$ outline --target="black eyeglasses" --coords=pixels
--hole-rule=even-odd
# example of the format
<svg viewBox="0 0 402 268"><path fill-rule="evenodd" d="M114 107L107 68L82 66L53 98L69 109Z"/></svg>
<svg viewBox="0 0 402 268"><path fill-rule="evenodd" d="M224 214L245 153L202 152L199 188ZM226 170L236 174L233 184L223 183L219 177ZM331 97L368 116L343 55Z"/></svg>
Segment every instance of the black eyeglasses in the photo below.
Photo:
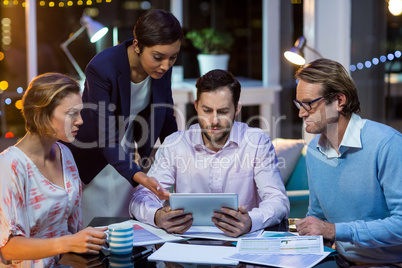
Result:
<svg viewBox="0 0 402 268"><path fill-rule="evenodd" d="M299 110L300 110L302 106L306 111L310 111L312 109L311 104L319 101L325 97L322 97L324 96L320 97L309 102L299 102L301 101L294 99L296 100L293 100L294 103Z"/></svg>

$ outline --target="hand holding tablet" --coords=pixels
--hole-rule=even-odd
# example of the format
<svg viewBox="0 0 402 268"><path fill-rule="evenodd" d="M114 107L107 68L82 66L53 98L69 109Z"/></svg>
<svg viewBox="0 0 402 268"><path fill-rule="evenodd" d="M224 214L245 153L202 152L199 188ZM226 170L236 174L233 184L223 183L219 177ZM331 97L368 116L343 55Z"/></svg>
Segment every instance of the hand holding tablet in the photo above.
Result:
<svg viewBox="0 0 402 268"><path fill-rule="evenodd" d="M213 216L214 211L221 211L222 207L232 208L230 209L238 210L238 199L237 194L233 193L172 193L169 198L171 210L183 209L185 214L191 213L193 218L193 226L214 226L214 224L211 220Z"/></svg>

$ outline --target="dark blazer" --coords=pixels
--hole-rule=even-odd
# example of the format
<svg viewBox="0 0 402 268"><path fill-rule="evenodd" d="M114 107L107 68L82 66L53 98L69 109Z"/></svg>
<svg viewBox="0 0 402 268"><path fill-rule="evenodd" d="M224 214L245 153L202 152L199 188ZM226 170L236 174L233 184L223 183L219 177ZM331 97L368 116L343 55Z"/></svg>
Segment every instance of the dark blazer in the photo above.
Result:
<svg viewBox="0 0 402 268"><path fill-rule="evenodd" d="M86 77L85 86L82 98L84 107L81 113L84 123L80 126L76 140L69 146L74 156L82 181L87 184L109 163L135 187L137 183L132 180L133 175L142 169L134 161L134 153L132 148L127 154L121 146L120 142L127 128L130 109L131 87L130 70L127 52L127 47L131 45L133 40L127 40L122 44L106 49L95 56L87 66L85 71ZM138 152L141 158L148 158L158 137L163 142L164 138L178 130L174 114L171 86L172 68L160 79L152 79L151 86L152 91L151 104L138 114L145 120L135 120L140 123L134 126L134 135L138 141Z"/></svg>

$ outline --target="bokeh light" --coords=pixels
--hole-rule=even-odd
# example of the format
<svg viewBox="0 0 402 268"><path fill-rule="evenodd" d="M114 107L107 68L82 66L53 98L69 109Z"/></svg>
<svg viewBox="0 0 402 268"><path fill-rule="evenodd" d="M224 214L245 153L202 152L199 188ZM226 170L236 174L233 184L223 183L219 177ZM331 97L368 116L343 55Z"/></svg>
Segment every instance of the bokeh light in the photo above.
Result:
<svg viewBox="0 0 402 268"><path fill-rule="evenodd" d="M15 107L20 110L23 108L22 101L23 100L17 100L15 103Z"/></svg>
<svg viewBox="0 0 402 268"><path fill-rule="evenodd" d="M402 14L402 0L389 0L388 4L388 8L391 14L395 16L398 16Z"/></svg>
<svg viewBox="0 0 402 268"><path fill-rule="evenodd" d="M5 138L13 138L14 136L15 135L11 132L7 132L5 135Z"/></svg>
<svg viewBox="0 0 402 268"><path fill-rule="evenodd" d="M3 90L3 91L8 89L9 85L7 81L1 81L0 84L0 89Z"/></svg>

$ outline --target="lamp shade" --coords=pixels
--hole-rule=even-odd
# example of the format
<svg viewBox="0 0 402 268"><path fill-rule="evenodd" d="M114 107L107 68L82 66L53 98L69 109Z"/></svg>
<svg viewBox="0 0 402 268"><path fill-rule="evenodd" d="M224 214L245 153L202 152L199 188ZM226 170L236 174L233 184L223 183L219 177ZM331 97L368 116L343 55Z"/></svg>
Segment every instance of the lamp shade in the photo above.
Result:
<svg viewBox="0 0 402 268"><path fill-rule="evenodd" d="M98 41L100 39L108 32L108 28L104 26L100 23L95 21L90 17L86 15L83 15L81 19L81 24L86 27L87 33L89 37L91 42L94 43Z"/></svg>
<svg viewBox="0 0 402 268"><path fill-rule="evenodd" d="M304 65L306 61L304 57L303 50L304 47L306 42L305 38L302 36L295 41L294 47L293 47L284 53L285 58L292 63L298 65Z"/></svg>
<svg viewBox="0 0 402 268"><path fill-rule="evenodd" d="M97 22L93 20L88 16L84 14L80 19L81 27L74 33L64 42L60 44L60 46L78 73L81 81L85 80L85 75L84 73L68 49L68 45L72 42L81 34L86 30L91 42L93 43L97 41L101 38L108 32L108 28L103 26L102 24Z"/></svg>

